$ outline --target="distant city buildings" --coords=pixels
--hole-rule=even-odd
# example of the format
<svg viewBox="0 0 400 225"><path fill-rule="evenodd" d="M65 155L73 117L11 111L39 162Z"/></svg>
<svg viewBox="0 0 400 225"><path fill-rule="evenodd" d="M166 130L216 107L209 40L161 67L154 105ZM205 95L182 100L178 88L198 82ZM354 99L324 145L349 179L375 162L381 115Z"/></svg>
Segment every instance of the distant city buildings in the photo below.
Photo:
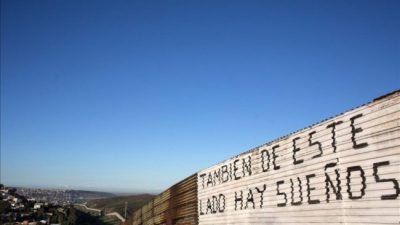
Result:
<svg viewBox="0 0 400 225"><path fill-rule="evenodd" d="M11 188L0 185L0 224L7 225L59 225L63 221L75 220L80 217L81 217L89 221L96 221L96 217L92 217L85 211L79 211L74 207L74 203L82 202L85 200L95 198L100 198L113 195L109 193L85 191L68 190L54 189L55 190L47 189L19 188ZM89 225L93 223L85 223Z"/></svg>

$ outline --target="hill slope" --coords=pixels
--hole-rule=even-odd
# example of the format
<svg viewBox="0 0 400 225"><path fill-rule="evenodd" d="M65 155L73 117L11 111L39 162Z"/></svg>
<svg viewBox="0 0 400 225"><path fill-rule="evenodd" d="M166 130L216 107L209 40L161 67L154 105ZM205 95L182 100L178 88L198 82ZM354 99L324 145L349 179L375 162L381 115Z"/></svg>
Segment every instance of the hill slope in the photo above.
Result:
<svg viewBox="0 0 400 225"><path fill-rule="evenodd" d="M141 195L120 196L108 198L91 200L87 202L87 206L91 208L104 209L105 209L105 213L114 212L118 212L122 216L124 216L125 204L126 201L127 203L127 215L129 215L152 199L153 199L154 195L148 194L139 194Z"/></svg>

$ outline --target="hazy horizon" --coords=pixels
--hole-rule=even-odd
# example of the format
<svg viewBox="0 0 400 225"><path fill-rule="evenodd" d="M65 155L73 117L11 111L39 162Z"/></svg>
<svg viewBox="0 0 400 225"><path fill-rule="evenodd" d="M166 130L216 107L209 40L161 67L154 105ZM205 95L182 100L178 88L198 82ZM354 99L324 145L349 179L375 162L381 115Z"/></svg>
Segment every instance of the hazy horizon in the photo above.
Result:
<svg viewBox="0 0 400 225"><path fill-rule="evenodd" d="M399 88L400 80L400 1L219 1L215 2L193 1L39 1L25 1L1 0L1 105L0 184L19 186L71 187L84 190L92 188L133 193L149 190L156 193L201 170L260 145L365 103Z"/></svg>
<svg viewBox="0 0 400 225"><path fill-rule="evenodd" d="M147 190L139 191L141 190L135 191L123 190L103 189L99 190L95 187L90 188L90 187L86 188L72 187L65 187L59 186L61 187L53 186L28 186L8 185L4 185L5 187L10 188L27 188L32 189L53 190L66 190L83 191L104 192L113 194L117 196L135 195L139 195L146 194L155 195L159 194L164 190L156 191Z"/></svg>

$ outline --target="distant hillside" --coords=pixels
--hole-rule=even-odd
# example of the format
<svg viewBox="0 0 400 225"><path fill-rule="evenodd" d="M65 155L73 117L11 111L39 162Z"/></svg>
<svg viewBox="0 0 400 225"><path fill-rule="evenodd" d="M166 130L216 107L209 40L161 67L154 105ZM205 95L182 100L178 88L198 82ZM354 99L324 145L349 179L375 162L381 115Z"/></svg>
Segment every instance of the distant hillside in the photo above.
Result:
<svg viewBox="0 0 400 225"><path fill-rule="evenodd" d="M106 198L115 197L116 195L111 193L105 192L94 191L76 190L69 190L66 192L68 192L75 195L88 200L93 199L97 199Z"/></svg>
<svg viewBox="0 0 400 225"><path fill-rule="evenodd" d="M100 199L89 200L86 205L91 208L104 209L106 213L111 212L116 212L120 213L120 215L124 216L125 202L127 202L127 211L128 215L129 215L152 199L153 199L154 195L148 194L142 194L138 195L122 196L108 198Z"/></svg>
<svg viewBox="0 0 400 225"><path fill-rule="evenodd" d="M114 197L117 195L111 193L95 191L77 190L55 189L38 188L34 188L16 187L16 193L27 198L33 198L38 201L42 201L51 203L55 204L74 203L78 203L87 201L93 199L98 199Z"/></svg>

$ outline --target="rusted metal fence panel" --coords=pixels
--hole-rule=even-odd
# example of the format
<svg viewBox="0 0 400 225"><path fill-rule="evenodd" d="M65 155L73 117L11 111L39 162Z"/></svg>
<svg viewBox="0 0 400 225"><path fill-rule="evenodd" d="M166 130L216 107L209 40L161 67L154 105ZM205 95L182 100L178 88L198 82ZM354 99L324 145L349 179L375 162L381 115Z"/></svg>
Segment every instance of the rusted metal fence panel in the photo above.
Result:
<svg viewBox="0 0 400 225"><path fill-rule="evenodd" d="M180 225L191 225L198 224L197 205L197 174L195 174L174 185L156 197L140 209L135 212L133 218L132 225L160 225L158 224L173 225L177 224Z"/></svg>

